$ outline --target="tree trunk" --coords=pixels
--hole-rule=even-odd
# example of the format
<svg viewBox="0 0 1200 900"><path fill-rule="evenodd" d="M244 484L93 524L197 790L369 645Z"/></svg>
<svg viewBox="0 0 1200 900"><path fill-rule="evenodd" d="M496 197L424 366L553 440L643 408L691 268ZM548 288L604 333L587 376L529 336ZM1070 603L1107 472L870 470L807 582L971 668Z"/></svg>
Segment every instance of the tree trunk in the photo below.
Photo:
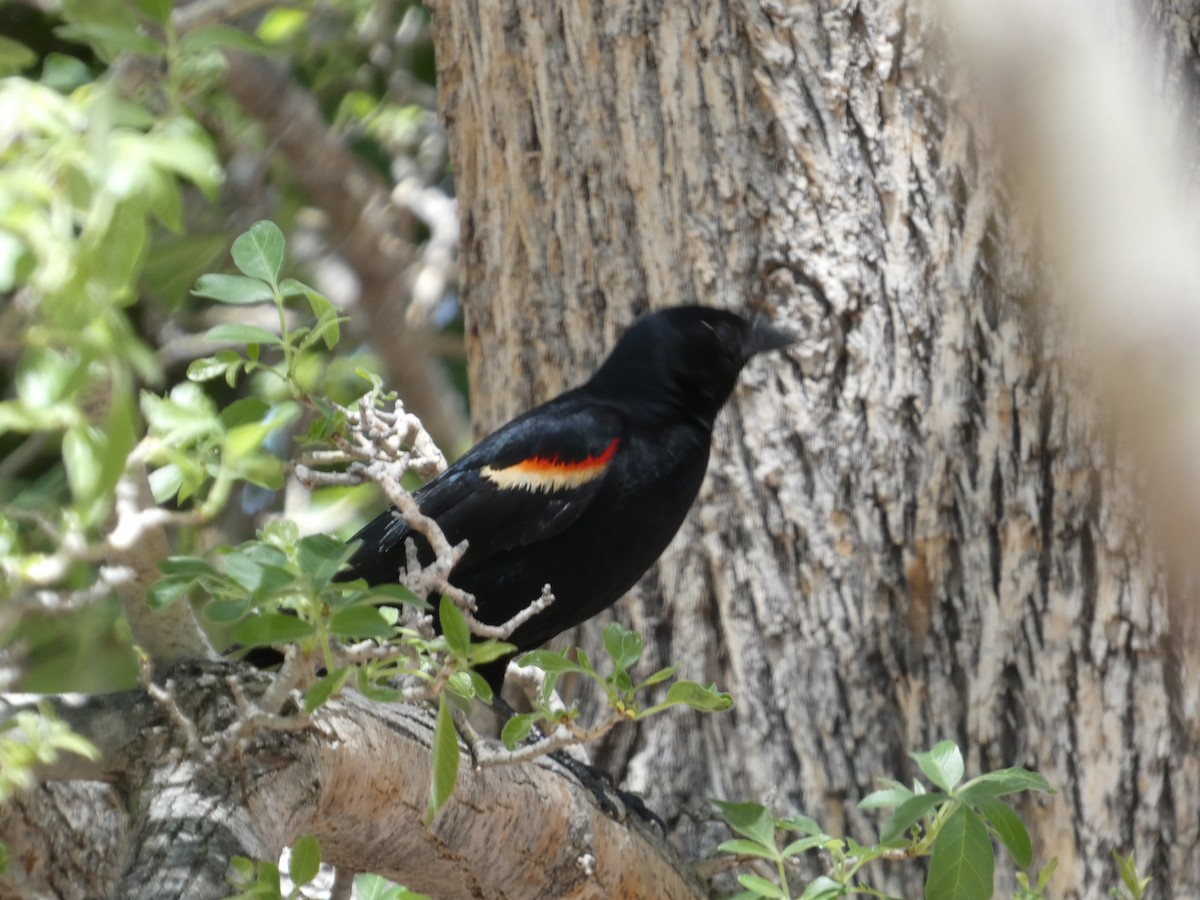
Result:
<svg viewBox="0 0 1200 900"><path fill-rule="evenodd" d="M1100 437L1091 405L1073 390L1029 226L1004 200L994 151L932 46L933 25L921 5L885 2L825 6L647 0L628 4L460 3L433 4L442 112L449 131L463 215L462 254L473 411L481 433L585 376L625 325L646 308L697 302L768 313L803 336L788 358L754 362L719 423L706 486L680 536L617 614L648 637L650 667L677 660L685 674L734 692L735 713L709 717L674 714L622 732L605 747L607 764L667 818L674 836L693 852L712 848L718 833L692 816L710 796L766 799L778 812L801 811L865 841L880 823L855 807L879 775L913 776L906 754L950 737L965 748L970 773L1014 764L1042 771L1060 793L1022 803L1041 862L1059 858L1052 896L1101 896L1116 879L1109 852L1132 850L1162 898L1200 893L1197 690L1173 660L1165 578L1141 525L1130 481ZM891 890L914 892L905 874L886 873Z"/></svg>

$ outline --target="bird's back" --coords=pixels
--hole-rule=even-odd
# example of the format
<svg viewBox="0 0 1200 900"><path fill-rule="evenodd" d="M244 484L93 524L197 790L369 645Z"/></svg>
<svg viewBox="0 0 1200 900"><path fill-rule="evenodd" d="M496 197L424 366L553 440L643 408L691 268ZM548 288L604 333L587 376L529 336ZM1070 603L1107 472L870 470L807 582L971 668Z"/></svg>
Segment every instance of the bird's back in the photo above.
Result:
<svg viewBox="0 0 1200 900"><path fill-rule="evenodd" d="M466 539L469 547L450 577L451 583L475 596L480 621L500 625L536 600L548 583L557 600L508 639L521 650L530 649L602 611L628 590L666 547L686 515L702 483L708 459L709 432L694 422L670 421L654 426L631 421L619 407L572 391L497 431L415 496L423 513L435 519L452 545ZM354 537L363 542L344 578L363 578L372 584L396 582L405 559L405 539L414 538L423 564L432 559L426 542L388 512L379 516ZM571 450L560 449L555 458L546 447L529 447L532 439L522 433L533 427L543 435L549 421L591 433L573 433ZM544 462L541 472L527 463L532 458Z"/></svg>

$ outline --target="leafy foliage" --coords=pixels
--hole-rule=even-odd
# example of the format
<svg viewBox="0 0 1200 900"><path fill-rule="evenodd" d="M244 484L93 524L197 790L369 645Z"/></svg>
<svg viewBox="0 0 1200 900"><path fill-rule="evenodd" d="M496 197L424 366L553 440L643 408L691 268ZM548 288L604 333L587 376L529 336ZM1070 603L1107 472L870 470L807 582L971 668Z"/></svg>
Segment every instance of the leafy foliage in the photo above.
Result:
<svg viewBox="0 0 1200 900"><path fill-rule="evenodd" d="M502 733L502 740L511 749L527 738L539 723L555 724L573 721L577 715L577 709L560 710L551 702L559 679L566 674L578 674L595 683L604 691L611 709L621 718L636 721L659 713L674 706L683 705L704 712L722 712L734 707L731 695L686 679L672 682L658 702L645 705L641 697L649 689L670 680L676 671L674 666L659 670L640 680L635 680L630 671L641 658L644 642L640 635L615 622L607 626L604 635L605 649L612 665L612 673L601 676L583 650L576 650L574 660L568 651L538 650L523 654L519 664L536 666L545 673L535 712L511 717Z"/></svg>
<svg viewBox="0 0 1200 900"><path fill-rule="evenodd" d="M998 839L1021 869L1028 869L1033 862L1032 845L1026 828L1011 806L997 798L1023 791L1052 792L1042 775L1019 768L996 770L963 783L965 768L960 749L951 741L942 741L929 751L910 754L935 791L916 780L911 789L891 779L859 803L861 809L893 809L881 829L879 842L871 846L829 835L807 816L777 819L759 804L716 801L728 825L741 837L721 844L718 851L770 861L776 867L777 882L752 873L738 877L746 891L738 898L790 898L796 895L809 900L864 894L883 896L863 880L862 869L874 860L930 858L925 890L926 900L988 900L992 897L995 862L993 838ZM786 866L790 859L809 850L823 850L831 860L826 874L808 884L800 895L792 894ZM1037 881L1036 891L1022 872L1022 884L1029 892L1027 900L1042 896L1050 874ZM780 834L796 830L804 836L780 848Z"/></svg>
<svg viewBox="0 0 1200 900"><path fill-rule="evenodd" d="M6 801L17 791L33 784L35 767L54 763L62 753L73 753L91 760L99 759L99 752L90 742L71 731L69 727L54 715L53 710L46 706L37 713L19 712L0 726L0 804Z"/></svg>

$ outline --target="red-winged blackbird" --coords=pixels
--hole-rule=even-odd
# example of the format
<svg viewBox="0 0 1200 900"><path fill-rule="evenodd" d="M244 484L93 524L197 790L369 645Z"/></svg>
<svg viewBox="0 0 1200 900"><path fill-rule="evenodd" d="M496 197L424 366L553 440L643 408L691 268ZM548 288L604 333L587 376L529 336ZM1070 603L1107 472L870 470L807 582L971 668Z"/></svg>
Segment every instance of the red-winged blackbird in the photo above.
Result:
<svg viewBox="0 0 1200 900"><path fill-rule="evenodd" d="M548 583L557 601L518 628L508 641L527 651L607 608L632 587L667 547L697 495L707 467L714 419L733 391L740 370L753 354L790 344L792 336L724 310L692 306L667 309L644 316L623 335L607 359L589 381L524 414L492 433L415 495L422 512L436 520L452 545L466 539L469 547L450 575L450 583L475 595L480 622L502 624L539 597ZM427 543L389 510L364 527L354 538L362 542L340 579L364 578L370 584L395 583L406 560L405 539L413 537L423 564L431 558ZM480 668L498 696L508 658Z"/></svg>

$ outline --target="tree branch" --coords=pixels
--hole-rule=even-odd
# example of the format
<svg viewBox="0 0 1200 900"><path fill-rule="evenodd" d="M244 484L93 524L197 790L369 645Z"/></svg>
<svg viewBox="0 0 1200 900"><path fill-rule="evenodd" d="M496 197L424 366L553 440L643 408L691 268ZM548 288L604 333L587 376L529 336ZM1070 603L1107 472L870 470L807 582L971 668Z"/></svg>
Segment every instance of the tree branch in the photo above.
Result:
<svg viewBox="0 0 1200 900"><path fill-rule="evenodd" d="M270 859L305 832L318 837L326 862L358 871L373 871L446 900L483 896L535 897L576 895L699 898L707 894L690 869L635 818L620 823L606 816L583 787L552 760L483 770L461 769L455 794L428 830L421 824L428 798L433 717L428 710L407 705L384 706L349 692L321 707L305 730L247 729L239 733L234 751L215 759L187 752L187 739L168 723L160 704L141 690L78 701L47 697L77 731L113 753L98 773L132 789L134 851L116 894L123 897L220 897L229 890L223 874L232 853ZM250 676L244 687L252 692L263 688L262 675L222 663L183 666L168 674L190 689L174 697L183 714L206 734L226 733L241 713L226 680L232 672ZM13 840L13 822L0 818L0 840ZM40 698L22 696L8 701L24 707ZM116 721L125 721L124 740L112 733Z"/></svg>
<svg viewBox="0 0 1200 900"><path fill-rule="evenodd" d="M135 641L157 664L168 665L187 659L212 659L217 656L187 603L174 603L161 610L152 610L145 601L150 587L162 576L157 565L170 555L171 549L162 521L154 515L160 511L154 500L148 477L140 462L132 460L117 486L116 522L106 541L106 569L103 576L111 582L121 602Z"/></svg>

